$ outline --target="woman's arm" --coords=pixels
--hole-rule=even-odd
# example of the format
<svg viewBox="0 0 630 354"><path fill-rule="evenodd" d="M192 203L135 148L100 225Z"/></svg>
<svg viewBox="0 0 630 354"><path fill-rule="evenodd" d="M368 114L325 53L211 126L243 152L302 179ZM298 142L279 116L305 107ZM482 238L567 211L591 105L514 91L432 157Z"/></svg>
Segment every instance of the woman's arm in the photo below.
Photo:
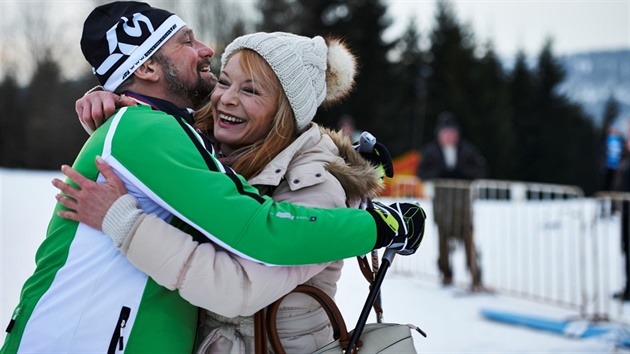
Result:
<svg viewBox="0 0 630 354"><path fill-rule="evenodd" d="M142 212L133 197L126 193L122 182L102 159L97 158L97 167L108 181L103 185L86 179L73 169L67 166L62 169L63 173L83 188L77 189L57 179L52 183L67 196L57 195L58 202L74 211L60 211L60 216L84 223L96 229L101 229L112 238L114 242L136 267L150 276L159 284L171 290L179 290L181 296L193 304L225 316L250 315L281 297L325 268L326 264L292 267L270 267L240 258L219 248L211 243L199 244L184 232L170 225L158 217Z"/></svg>
<svg viewBox="0 0 630 354"><path fill-rule="evenodd" d="M292 267L270 267L235 256L211 243L197 243L187 234L173 227L157 217L145 214L134 233L125 239L121 249L127 256L130 262L139 269L149 275L158 283L172 290L178 290L182 297L193 304L227 317L251 315L268 305L323 270L327 264Z"/></svg>

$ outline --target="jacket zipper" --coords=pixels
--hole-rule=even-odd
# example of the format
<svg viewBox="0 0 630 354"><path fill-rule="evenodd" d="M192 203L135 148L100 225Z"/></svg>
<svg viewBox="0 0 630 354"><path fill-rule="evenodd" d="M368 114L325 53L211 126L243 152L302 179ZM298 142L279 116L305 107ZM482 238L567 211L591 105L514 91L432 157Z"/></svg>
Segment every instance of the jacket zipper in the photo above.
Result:
<svg viewBox="0 0 630 354"><path fill-rule="evenodd" d="M112 338L109 345L108 354L114 354L117 349L117 345L119 351L123 351L124 347L123 329L125 328L130 315L131 310L129 307L123 306L120 313L118 321L113 333Z"/></svg>
<svg viewBox="0 0 630 354"><path fill-rule="evenodd" d="M6 333L11 333L12 330L15 324L16 320L20 313L22 309L22 304L15 309L8 325L6 329Z"/></svg>

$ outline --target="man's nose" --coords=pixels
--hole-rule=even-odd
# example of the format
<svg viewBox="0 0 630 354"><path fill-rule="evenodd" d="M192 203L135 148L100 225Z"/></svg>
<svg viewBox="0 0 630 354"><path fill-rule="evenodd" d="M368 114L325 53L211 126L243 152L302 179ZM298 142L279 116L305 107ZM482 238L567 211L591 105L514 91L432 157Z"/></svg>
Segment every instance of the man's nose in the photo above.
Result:
<svg viewBox="0 0 630 354"><path fill-rule="evenodd" d="M215 52L212 48L208 46L201 42L197 42L199 43L199 47L198 51L200 56L203 57L207 57L211 58L214 56Z"/></svg>

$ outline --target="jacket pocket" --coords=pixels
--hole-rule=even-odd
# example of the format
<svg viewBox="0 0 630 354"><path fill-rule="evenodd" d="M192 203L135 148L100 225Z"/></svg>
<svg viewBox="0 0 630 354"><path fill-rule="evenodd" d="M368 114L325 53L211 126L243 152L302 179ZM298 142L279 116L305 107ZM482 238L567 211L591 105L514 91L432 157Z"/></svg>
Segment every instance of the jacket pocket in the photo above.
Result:
<svg viewBox="0 0 630 354"><path fill-rule="evenodd" d="M120 313L119 318L113 332L112 338L109 345L108 354L114 354L117 350L122 352L124 349L124 340L123 331L129 318L131 310L129 307L123 306Z"/></svg>

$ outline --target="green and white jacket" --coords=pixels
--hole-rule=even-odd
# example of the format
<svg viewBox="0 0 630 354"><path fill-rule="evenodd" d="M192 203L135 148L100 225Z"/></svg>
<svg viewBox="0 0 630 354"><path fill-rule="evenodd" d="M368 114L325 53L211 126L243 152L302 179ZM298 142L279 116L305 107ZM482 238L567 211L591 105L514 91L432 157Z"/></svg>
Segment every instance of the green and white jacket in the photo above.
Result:
<svg viewBox="0 0 630 354"><path fill-rule="evenodd" d="M72 166L89 179L103 181L93 162L97 155L102 156L123 180L129 193L136 197L144 211L153 214L183 229L193 226L199 240L208 239L242 257L263 263L278 265L296 265L326 262L369 253L376 243L376 225L370 213L356 209L313 209L285 203L275 203L270 198L261 196L239 176L223 166L204 148L203 140L183 118L167 114L170 102L159 102L159 110L143 105L121 109L90 137ZM20 302L14 312L1 353L192 353L194 344L199 309L181 298L178 293L162 287L132 265L114 246L108 236L83 224L61 218L54 214L49 225L46 238L37 251L35 272L23 286Z"/></svg>

